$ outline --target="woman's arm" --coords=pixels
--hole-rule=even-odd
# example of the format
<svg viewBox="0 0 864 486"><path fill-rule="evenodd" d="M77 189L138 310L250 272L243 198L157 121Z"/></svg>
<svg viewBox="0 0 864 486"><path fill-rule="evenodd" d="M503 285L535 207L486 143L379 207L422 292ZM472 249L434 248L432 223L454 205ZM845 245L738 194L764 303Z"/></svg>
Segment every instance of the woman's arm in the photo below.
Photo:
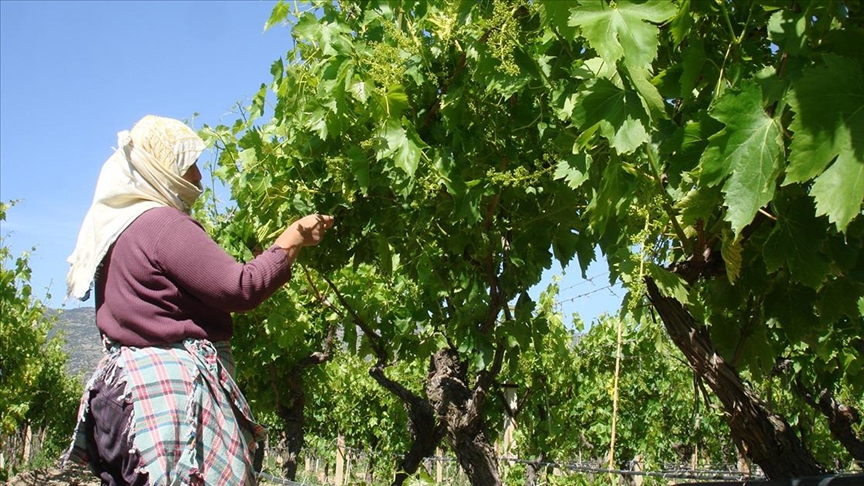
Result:
<svg viewBox="0 0 864 486"><path fill-rule="evenodd" d="M238 262L214 242L192 218L179 218L159 236L153 258L158 266L177 286L208 305L228 312L247 311L256 307L290 279L292 265L303 247L317 245L334 222L332 217L320 215L309 215L291 224L276 240L273 246L246 264Z"/></svg>

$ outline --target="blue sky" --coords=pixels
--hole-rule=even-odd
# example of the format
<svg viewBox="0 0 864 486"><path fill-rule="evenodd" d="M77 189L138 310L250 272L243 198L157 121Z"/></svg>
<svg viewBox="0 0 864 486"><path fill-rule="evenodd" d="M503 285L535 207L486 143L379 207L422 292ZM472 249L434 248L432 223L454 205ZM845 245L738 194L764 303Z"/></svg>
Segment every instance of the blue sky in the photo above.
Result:
<svg viewBox="0 0 864 486"><path fill-rule="evenodd" d="M262 84L271 81L270 64L287 53L291 46L290 31L284 27L262 30L275 1L17 1L1 0L0 5L0 197L1 201L19 200L0 229L15 254L36 247L30 261L33 273L31 282L38 297L49 291L51 307L93 306L92 302L65 301L66 258L75 246L78 228L89 206L101 164L112 154L117 132L128 129L146 113L190 120L194 128L235 121L232 111L237 102L246 104ZM624 292L619 288L609 289L605 267L597 264L587 272L592 281L583 281L574 267L562 281L560 299L565 312L579 311L588 323L602 311L615 312ZM562 273L560 269L552 269L549 275Z"/></svg>

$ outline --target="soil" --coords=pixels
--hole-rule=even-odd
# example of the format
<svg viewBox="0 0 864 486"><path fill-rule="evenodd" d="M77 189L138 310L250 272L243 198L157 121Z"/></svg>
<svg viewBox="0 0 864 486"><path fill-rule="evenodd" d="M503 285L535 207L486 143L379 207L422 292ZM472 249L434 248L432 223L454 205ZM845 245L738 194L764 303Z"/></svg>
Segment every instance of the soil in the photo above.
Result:
<svg viewBox="0 0 864 486"><path fill-rule="evenodd" d="M71 464L64 470L54 467L50 468L24 472L8 480L6 486L100 486L101 482L85 467L75 464ZM258 483L261 486L273 485L274 483L262 480Z"/></svg>
<svg viewBox="0 0 864 486"><path fill-rule="evenodd" d="M61 485L70 486L100 486L100 481L87 469L81 466L75 465L71 465L64 470L57 468L42 469L38 470L24 472L10 479L6 484L9 486L57 486Z"/></svg>

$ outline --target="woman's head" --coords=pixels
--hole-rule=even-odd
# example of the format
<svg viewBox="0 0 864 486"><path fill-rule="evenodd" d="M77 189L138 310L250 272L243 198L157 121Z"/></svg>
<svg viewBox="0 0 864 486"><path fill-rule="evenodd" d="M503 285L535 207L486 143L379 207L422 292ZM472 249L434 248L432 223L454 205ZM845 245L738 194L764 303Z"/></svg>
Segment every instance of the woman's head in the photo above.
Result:
<svg viewBox="0 0 864 486"><path fill-rule="evenodd" d="M145 151L154 157L159 164L179 177L183 176L186 172L197 160L204 148L204 144L196 132L179 120L151 115L147 115L135 124L129 133L131 139L134 146Z"/></svg>
<svg viewBox="0 0 864 486"><path fill-rule="evenodd" d="M201 194L200 174L195 163L205 148L205 144L195 132L181 121L169 118L147 115L134 125L128 136L125 146L126 158L135 169L165 200L169 204L185 211L190 207Z"/></svg>

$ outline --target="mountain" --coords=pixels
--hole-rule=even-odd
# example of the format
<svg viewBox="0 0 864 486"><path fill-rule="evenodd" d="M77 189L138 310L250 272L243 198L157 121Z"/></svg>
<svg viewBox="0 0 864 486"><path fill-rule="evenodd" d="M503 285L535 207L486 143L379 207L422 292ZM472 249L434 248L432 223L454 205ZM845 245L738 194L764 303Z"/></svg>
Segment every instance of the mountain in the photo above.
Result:
<svg viewBox="0 0 864 486"><path fill-rule="evenodd" d="M68 355L67 368L71 375L80 375L81 381L86 381L94 370L102 355L102 345L100 335L95 323L95 307L82 307L71 309L55 309L50 311L58 317L53 331L60 331L64 337L65 341L63 348Z"/></svg>

